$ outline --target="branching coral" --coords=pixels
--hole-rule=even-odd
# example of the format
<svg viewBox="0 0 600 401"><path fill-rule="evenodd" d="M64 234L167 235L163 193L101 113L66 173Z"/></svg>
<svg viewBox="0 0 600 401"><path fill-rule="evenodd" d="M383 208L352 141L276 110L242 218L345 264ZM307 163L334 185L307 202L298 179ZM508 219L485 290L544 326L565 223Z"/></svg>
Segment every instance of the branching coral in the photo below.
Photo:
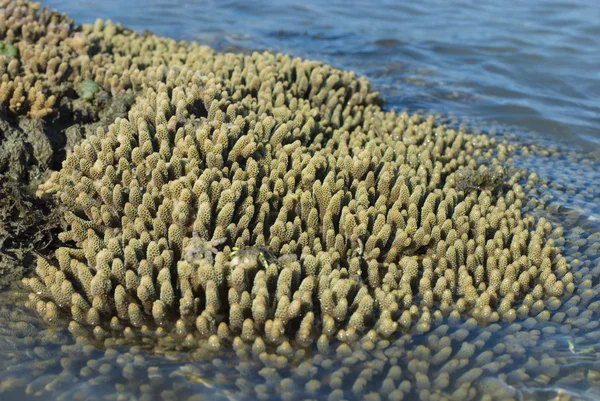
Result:
<svg viewBox="0 0 600 401"><path fill-rule="evenodd" d="M123 88L112 96L106 91L111 87L110 83L101 81L93 70L97 63L107 67L114 63L113 55L108 53L98 54L88 37L75 30L71 20L63 15L40 8L39 4L20 0L0 1L0 110L2 122L0 137L0 173L16 180L37 185L48 168L57 168L64 157L64 152L81 139L84 127L90 129L91 125L106 126L118 115L125 116L127 109L119 110L115 105L124 103L125 98L132 95L131 87ZM86 83L94 85L83 95L91 101L80 101L74 89ZM18 131L22 131L23 135L13 135ZM95 61L90 62L91 55Z"/></svg>
<svg viewBox="0 0 600 401"><path fill-rule="evenodd" d="M71 315L75 326L108 326L161 327L172 325L177 332L228 343L241 334L247 320L246 342L263 341L274 347L288 341L303 343L344 335L356 339L373 327L382 338L412 327L425 332L445 315L468 312L482 324L527 314L536 302L557 302L562 293L574 291L565 261L548 237L550 224L520 215L520 185L499 196L486 192L465 194L455 189L458 168L475 168L475 154L491 153L496 143L485 136L474 136L435 125L433 120L382 112L364 80L324 65L272 54L218 55L190 46L185 67L156 66L131 75L131 85L142 92L126 119L117 119L106 131L101 129L77 147L40 191L56 194L66 206L69 229L60 238L74 246L57 251L58 267L39 259L36 276L24 281L32 289L31 304L50 321L60 311ZM275 258L242 270L233 248L265 247L276 257L290 254L296 257L283 264ZM306 318L316 322L316 329L297 331ZM206 258L189 260L200 244Z"/></svg>
<svg viewBox="0 0 600 401"><path fill-rule="evenodd" d="M171 350L186 350L192 363L176 368L172 375L207 386L230 381L241 391L263 399L276 389L284 399L319 397L394 400L418 395L423 399L471 398L499 384L484 378L519 364L524 367L500 374L503 382L533 376L537 361L524 361L523 343L542 355L554 347L549 329L543 338L535 329L535 321L566 322L577 330L594 328L589 316L572 305L591 302L594 295L582 288L566 305L564 295L574 294L576 277L557 247L564 239L548 221L525 214L519 173L501 174L481 166L479 160L510 153L510 147L486 136L448 128L431 118L383 111L365 79L320 63L266 52L248 55L216 54L209 48L133 32L102 21L73 30L68 19L20 1L5 5L4 13L14 26L19 15L31 23L5 33L8 41L21 35L19 58L44 60L32 84L44 90L62 86L81 89L80 114L95 102L127 93L129 112L100 126L69 153L60 170L38 189L40 195L54 195L62 205L67 226L60 238L64 243L52 259L38 258L34 275L22 280L31 291L27 304L49 323L66 319L77 344L63 349L78 356L60 362L66 373L56 377L42 377L27 388L32 394L77 376L112 382L121 396L178 399L182 386L152 394L164 381L157 367L147 367L136 345L117 357L118 347L136 342L174 359ZM6 85L0 87L0 99L10 112L27 113L32 103L54 112L53 106ZM10 61L4 68L16 83L28 68ZM544 356L547 377L558 377L558 362ZM133 390L123 382L147 376L149 382ZM59 44L60 57L40 47L45 43ZM93 345L107 352L100 359L89 359ZM17 333L25 338L28 326L18 325ZM240 359L212 358L230 352ZM58 102L65 92L51 92Z"/></svg>

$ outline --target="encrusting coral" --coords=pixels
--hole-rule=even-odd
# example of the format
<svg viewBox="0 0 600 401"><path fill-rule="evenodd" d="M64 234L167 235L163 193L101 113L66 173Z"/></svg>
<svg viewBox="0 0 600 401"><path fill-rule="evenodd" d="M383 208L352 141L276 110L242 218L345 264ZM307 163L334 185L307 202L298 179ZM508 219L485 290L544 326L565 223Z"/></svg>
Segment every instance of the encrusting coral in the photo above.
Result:
<svg viewBox="0 0 600 401"><path fill-rule="evenodd" d="M574 318L574 328L591 328L590 316L577 310L565 320L566 311L592 298L575 287L577 276L558 248L564 239L548 220L526 213L522 172L507 173L494 162L513 151L512 145L437 124L434 118L384 111L366 79L324 64L272 53L218 54L206 47L137 33L100 21L65 33L63 40L78 56L70 55L71 87L85 103L109 96L127 95L128 114L96 127L39 189L39 196L53 195L61 204L67 226L54 259L38 257L35 274L22 281L31 290L27 304L48 323L66 320L77 344L63 350L88 357L96 346L107 354L76 369L77 356L61 362L66 373L40 379L26 391L41 395L47 387L74 380L75 375L117 382L115 389L125 397L129 390L120 380L137 378L144 360L136 346L118 356L117 347L136 342L170 358L170 350L190 350L190 360L212 362L181 365L172 375L206 383L208 377L225 384L228 372L240 373L233 380L237 389L258 398L268 398L268 391L277 389L283 399L319 397L393 400L418 393L420 398L467 399L503 386L489 376L521 361L521 343L548 353L556 343L540 340L534 324L540 321L559 323ZM502 375L503 382L532 376L538 361L528 361L524 367ZM27 11L50 27L59 17L52 13ZM548 369L538 377L558 377L557 362L546 358ZM161 376L150 366L142 372L152 382ZM161 392L161 399L177 399L177 388ZM154 384L138 388L150 399ZM249 378L257 373L265 383L255 385ZM238 358L224 361L217 356L230 352ZM18 57L26 57L27 47L20 43ZM29 325L14 325L26 337ZM17 34L4 33L7 43ZM493 336L506 339L491 345ZM505 386L500 394L514 396ZM28 11L38 9L19 1ZM31 27L19 30L26 38Z"/></svg>

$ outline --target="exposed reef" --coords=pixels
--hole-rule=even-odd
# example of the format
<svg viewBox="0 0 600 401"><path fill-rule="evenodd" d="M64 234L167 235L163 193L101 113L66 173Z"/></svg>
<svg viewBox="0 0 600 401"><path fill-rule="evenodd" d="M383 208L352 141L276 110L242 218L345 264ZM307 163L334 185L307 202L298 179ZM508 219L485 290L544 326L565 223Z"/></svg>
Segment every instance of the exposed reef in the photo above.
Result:
<svg viewBox="0 0 600 401"><path fill-rule="evenodd" d="M597 237L566 232L551 211L559 202L538 192L550 183L511 165L513 155L537 151L437 123L434 118L386 111L366 79L322 63L271 53L219 54L204 46L134 32L101 20L92 25L74 26L67 17L20 0L0 3L0 40L15 47L17 55L0 55L3 82L0 91L5 136L27 136L26 122L39 124L41 133L58 132L60 145L25 146L12 166L28 165L28 160L60 160L62 151L67 157L38 189L39 198L53 200L64 224L55 254L38 256L34 273L21 280L29 295L11 291L7 302L0 302L0 364L0 393L23 391L30 396L53 394L58 399L198 400L214 396L227 399L369 399L373 400L514 399L525 396L531 383L576 383L584 373L566 374L564 366L599 337ZM582 335L570 344L557 341L556 335ZM23 179L29 168L10 178Z"/></svg>
<svg viewBox="0 0 600 401"><path fill-rule="evenodd" d="M67 152L84 137L95 132L97 127L107 127L117 116L125 117L135 98L131 90L113 87L101 78L105 75L94 73L91 67L104 63L110 64L115 56L111 53L97 51L99 38L82 34L65 15L41 9L39 4L22 1L0 1L0 114L0 213L4 218L0 230L0 249L3 253L0 257L0 286L12 282L31 269L34 251L40 253L53 249L41 246L41 242L51 241L47 237L52 225L56 228L60 222L59 213L49 213L48 199L36 200L31 196L39 183L47 179L49 171L59 168ZM88 65L82 69L81 63Z"/></svg>
<svg viewBox="0 0 600 401"><path fill-rule="evenodd" d="M99 51L101 37L83 34L66 15L42 9L39 4L22 1L2 0L0 4L0 104L0 115L2 122L0 129L0 174L17 181L35 186L44 179L46 171L59 168L66 152L88 132L94 131L97 126L106 126L119 116L125 116L128 109L127 99L133 99L133 94L124 88L111 85L112 74L99 67L114 63L115 54Z"/></svg>
<svg viewBox="0 0 600 401"><path fill-rule="evenodd" d="M468 180L482 190L491 174L481 173L465 180L465 168L475 168L477 157L490 156L504 146L483 135L475 136L434 125L434 120L382 111L364 79L319 63L266 53L249 55L214 54L208 49L191 46L180 49L182 64L150 66L140 73L137 65L150 63L144 52L120 68L139 96L128 115L76 145L62 166L39 191L56 195L65 207L68 229L59 239L74 245L57 250L58 268L40 257L36 270L37 276L24 281L32 290L31 303L46 320L56 320L61 310L72 317L71 327L89 326L100 333L125 327L156 327L228 345L238 336L250 344L259 341L276 348L286 342L306 346L338 337L357 339L373 328L383 338L414 326L422 333L449 314L471 313L483 325L503 319L509 322L529 310L520 300L560 305L559 297L574 290L568 266L550 237L551 224L521 215L521 185L509 181L506 193L470 192L456 186ZM231 258L233 248L264 247L279 260L255 257ZM218 249L211 245L190 259L185 253L194 242L219 241ZM135 36L123 42L130 46L140 39L142 47L158 47L163 39ZM119 42L118 30L111 36L116 46ZM212 248L215 258L201 257Z"/></svg>

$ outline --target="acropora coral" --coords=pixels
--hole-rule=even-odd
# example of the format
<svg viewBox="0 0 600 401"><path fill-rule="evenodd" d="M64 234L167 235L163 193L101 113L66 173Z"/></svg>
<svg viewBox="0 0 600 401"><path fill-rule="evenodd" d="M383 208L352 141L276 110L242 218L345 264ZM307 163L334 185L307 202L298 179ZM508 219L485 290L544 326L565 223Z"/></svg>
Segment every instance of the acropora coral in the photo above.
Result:
<svg viewBox="0 0 600 401"><path fill-rule="evenodd" d="M0 5L0 108L0 118L10 129L1 127L0 138L0 175L5 175L23 182L37 185L45 176L47 170L59 168L66 152L89 131L95 130L97 126L107 127L117 116L125 116L134 95L131 88L110 84L118 78L106 67L115 63L115 55L106 51L97 52L101 38L83 34L67 16L41 8L39 4L25 1L1 0ZM24 132L14 136L15 130Z"/></svg>
<svg viewBox="0 0 600 401"><path fill-rule="evenodd" d="M38 257L34 274L22 280L30 292L27 305L48 323L65 322L77 344L60 347L76 356L59 359L64 372L30 385L28 392L35 395L80 376L119 382L114 389L124 397L130 389L120 380L146 377L159 388L161 376L153 366L146 369L136 340L159 354L188 349L191 361L207 361L214 369L192 362L180 367L172 374L209 387L208 379L227 384L227 373L240 373L233 380L238 390L262 399L275 388L284 399L319 397L394 400L418 394L421 399L473 399L479 394L516 395L491 376L520 358L522 342L538 347L542 355L556 344L542 341L532 329L538 321L561 323L578 316L577 302L590 303L591 295L577 292L574 272L558 246L565 242L558 227L530 213L525 193L538 181L532 176L523 187L522 171L491 168L515 150L512 145L437 123L434 118L382 110L380 100L366 79L322 63L268 52L247 54L219 54L204 46L141 34L101 21L74 29L68 19L21 0L2 3L2 37L17 44L24 64L5 63L0 101L10 113L52 114L64 92L56 92L41 101L25 101L26 86L42 96L54 82L70 82L85 102L119 94L127 97L127 114L100 125L69 152L61 167L38 190L38 196L56 198L66 224L54 257ZM540 364L536 361L501 377L505 381L523 379ZM547 357L546 377L558 377L557 362ZM77 362L99 349L105 354L79 368ZM232 351L241 363L224 362L216 356ZM27 337L29 321L9 326ZM589 327L590 317L579 315L573 327ZM161 399L178 399L176 387L159 394ZM153 384L137 389L152 400ZM255 385L246 378L257 373L263 382ZM427 334L428 344L410 345ZM130 345L131 349L121 355L116 347ZM51 337L52 344L63 344L64 339ZM48 54L47 41L55 46Z"/></svg>
<svg viewBox="0 0 600 401"><path fill-rule="evenodd" d="M558 304L560 295L574 291L568 266L548 235L552 229L548 222L521 215L521 186L515 183L503 194L466 192L455 184L460 170L477 168L476 157L495 153L504 146L483 135L476 136L435 125L435 120L383 111L365 79L323 64L271 53L255 53L251 55L215 54L208 48L145 36L99 23L82 31L91 36L104 35L114 51L129 55L120 60L116 87L131 87L139 94L126 119L118 118L106 131L102 128L75 147L60 169L39 189L42 194L54 194L65 206L68 229L59 237L68 245L55 252L58 265L40 257L35 276L24 280L32 290L31 305L47 320L56 320L60 313L70 315L72 328L89 327L97 332L128 326L172 330L215 342L215 346L231 343L238 335L250 344L260 340L275 348L283 343L319 344L341 335L356 340L373 328L383 339L413 327L422 333L449 314L469 313L482 324L503 320L512 321L536 302ZM264 247L276 257L267 263L242 263L233 255L233 248ZM212 257L189 258L190 243L219 241L199 253Z"/></svg>

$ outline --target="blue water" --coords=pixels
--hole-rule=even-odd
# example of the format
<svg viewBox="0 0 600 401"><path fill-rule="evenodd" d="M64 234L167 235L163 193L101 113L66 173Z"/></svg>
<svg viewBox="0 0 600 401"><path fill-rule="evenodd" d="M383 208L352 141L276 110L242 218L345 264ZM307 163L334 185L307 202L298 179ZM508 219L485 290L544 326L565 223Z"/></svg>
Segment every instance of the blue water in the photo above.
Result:
<svg viewBox="0 0 600 401"><path fill-rule="evenodd" d="M97 18L109 19L139 31L150 30L156 34L208 44L219 50L266 49L322 61L366 75L383 94L390 108L453 113L461 118L482 119L487 122L497 121L518 131L532 131L558 142L600 149L600 0L557 1L547 0L507 1L427 0L416 2L385 1L278 1L72 0L43 0L41 4L64 11L78 23L92 22Z"/></svg>

